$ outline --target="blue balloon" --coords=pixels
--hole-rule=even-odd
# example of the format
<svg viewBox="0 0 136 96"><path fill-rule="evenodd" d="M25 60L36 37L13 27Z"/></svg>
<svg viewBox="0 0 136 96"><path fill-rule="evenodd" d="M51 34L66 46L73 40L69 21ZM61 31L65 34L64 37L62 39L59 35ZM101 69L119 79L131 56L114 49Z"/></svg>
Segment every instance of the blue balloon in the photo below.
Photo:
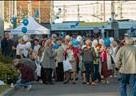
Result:
<svg viewBox="0 0 136 96"><path fill-rule="evenodd" d="M110 47L111 42L110 39L111 38L105 38L104 40L104 44L106 47Z"/></svg>
<svg viewBox="0 0 136 96"><path fill-rule="evenodd" d="M79 42L75 39L72 40L72 44L74 47L78 47L79 46Z"/></svg>
<svg viewBox="0 0 136 96"><path fill-rule="evenodd" d="M23 23L26 27L29 23L28 19L24 18L26 19L23 19Z"/></svg>
<svg viewBox="0 0 136 96"><path fill-rule="evenodd" d="M53 47L54 49L58 49L59 47L59 45L58 44L54 44Z"/></svg>
<svg viewBox="0 0 136 96"><path fill-rule="evenodd" d="M22 31L23 33L27 33L27 28L26 27L22 27Z"/></svg>
<svg viewBox="0 0 136 96"><path fill-rule="evenodd" d="M61 37L64 38L65 37L65 33L63 32L61 32Z"/></svg>

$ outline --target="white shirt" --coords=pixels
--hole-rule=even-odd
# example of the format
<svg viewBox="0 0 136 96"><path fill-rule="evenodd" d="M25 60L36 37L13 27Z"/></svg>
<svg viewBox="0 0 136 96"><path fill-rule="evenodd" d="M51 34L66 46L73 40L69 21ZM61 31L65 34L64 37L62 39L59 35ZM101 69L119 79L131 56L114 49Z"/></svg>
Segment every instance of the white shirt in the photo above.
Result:
<svg viewBox="0 0 136 96"><path fill-rule="evenodd" d="M23 51L23 49L26 47L24 46L26 45L19 43L16 48L16 55L22 55Z"/></svg>
<svg viewBox="0 0 136 96"><path fill-rule="evenodd" d="M28 42L24 44L20 44L20 43L17 45L16 52L17 55L24 55L26 58L28 55L30 47L31 49L31 44L32 43Z"/></svg>
<svg viewBox="0 0 136 96"><path fill-rule="evenodd" d="M38 53L39 49L41 46L40 45L36 45L36 47L35 45L33 51Z"/></svg>

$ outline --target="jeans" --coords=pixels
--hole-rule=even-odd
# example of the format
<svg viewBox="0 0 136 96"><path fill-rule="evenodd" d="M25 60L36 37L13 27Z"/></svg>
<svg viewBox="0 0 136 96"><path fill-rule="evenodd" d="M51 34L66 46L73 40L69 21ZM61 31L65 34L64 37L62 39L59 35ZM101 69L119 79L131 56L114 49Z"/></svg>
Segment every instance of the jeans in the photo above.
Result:
<svg viewBox="0 0 136 96"><path fill-rule="evenodd" d="M15 85L15 88L27 88L30 84L31 86L31 82L26 80L20 79L20 81L19 79Z"/></svg>
<svg viewBox="0 0 136 96"><path fill-rule="evenodd" d="M127 85L130 84L130 88L131 92L130 91L130 96L136 96L136 74L120 74L120 79L119 77L120 85L120 96L128 96L127 93Z"/></svg>
<svg viewBox="0 0 136 96"><path fill-rule="evenodd" d="M91 76L92 81L94 81L94 77L93 79L94 73L94 67L92 62L89 63L85 62L84 65L85 63L86 76L86 81L89 82L90 82L90 74Z"/></svg>
<svg viewBox="0 0 136 96"><path fill-rule="evenodd" d="M101 78L99 71L99 64L94 64L94 80L99 80L100 82Z"/></svg>

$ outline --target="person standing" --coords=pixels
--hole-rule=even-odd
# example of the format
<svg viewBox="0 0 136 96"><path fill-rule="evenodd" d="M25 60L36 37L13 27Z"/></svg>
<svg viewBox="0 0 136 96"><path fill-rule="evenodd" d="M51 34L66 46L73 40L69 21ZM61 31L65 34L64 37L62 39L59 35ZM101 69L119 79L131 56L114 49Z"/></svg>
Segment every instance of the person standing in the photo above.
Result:
<svg viewBox="0 0 136 96"><path fill-rule="evenodd" d="M90 84L95 85L94 78L94 67L93 60L94 60L96 55L95 52L94 48L90 45L93 45L91 44L91 40L89 39L87 39L85 43L86 43L86 45L83 49L81 55L82 53L82 59L85 66L86 74L86 84L89 85L91 80L90 81L90 76L91 74L92 83Z"/></svg>
<svg viewBox="0 0 136 96"><path fill-rule="evenodd" d="M32 50L38 54L38 52L41 46L40 47L39 40L37 39L34 40L34 45L32 49L34 49Z"/></svg>
<svg viewBox="0 0 136 96"><path fill-rule="evenodd" d="M12 57L13 45L13 41L10 37L10 36L9 32L5 32L4 35L4 37L1 41L1 45L2 55L6 57Z"/></svg>
<svg viewBox="0 0 136 96"><path fill-rule="evenodd" d="M48 39L45 44L44 56L43 58L42 65L43 69L42 73L43 71L42 75L43 73L42 79L44 84L53 84L52 78L52 74L53 70L55 67L55 61L56 53L54 49L52 47L52 40L50 39Z"/></svg>
<svg viewBox="0 0 136 96"><path fill-rule="evenodd" d="M94 50L95 48L96 58L93 63L94 63L94 76L95 82L100 82L101 80L100 71L99 73L100 69L99 71L100 67L99 64L100 64L99 60L100 62L100 48L97 46L95 46Z"/></svg>
<svg viewBox="0 0 136 96"><path fill-rule="evenodd" d="M130 96L136 96L136 47L133 46L133 38L132 40L129 36L128 38L125 38L125 44L122 48L121 47L117 53L115 61L116 66L116 70L118 70L120 74L120 79L119 77L120 85L120 96L127 96L127 85L130 84L130 87L131 91Z"/></svg>
<svg viewBox="0 0 136 96"><path fill-rule="evenodd" d="M59 47L60 48L56 49L57 56L56 57L56 65L57 63L56 68L56 76L57 74L56 78L57 76L57 81L63 81L64 79L64 72L63 68L64 54L64 49L61 44L62 44L62 41L60 40L57 41Z"/></svg>
<svg viewBox="0 0 136 96"><path fill-rule="evenodd" d="M75 49L72 44L72 42L69 42L68 45L67 49L65 50L64 55L67 61L67 59L68 59L72 67L72 68L71 72L72 70L71 75L72 83L75 84L76 84L76 75L77 69L76 60L75 53L76 55L75 50Z"/></svg>
<svg viewBox="0 0 136 96"><path fill-rule="evenodd" d="M112 74L112 69L111 62L111 58L109 54L109 48L107 48L103 46L103 49L102 47L100 55L101 67L101 71L102 79L103 83L109 84L107 83L109 83L108 79Z"/></svg>

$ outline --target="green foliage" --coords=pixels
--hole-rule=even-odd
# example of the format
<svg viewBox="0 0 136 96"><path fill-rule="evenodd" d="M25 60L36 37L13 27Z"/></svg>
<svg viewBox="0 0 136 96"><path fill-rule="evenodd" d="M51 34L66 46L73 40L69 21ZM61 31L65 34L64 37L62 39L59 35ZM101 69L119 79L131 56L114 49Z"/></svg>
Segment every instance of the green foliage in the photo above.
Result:
<svg viewBox="0 0 136 96"><path fill-rule="evenodd" d="M5 83L10 84L12 81L14 84L18 76L18 74L17 70L13 67L12 63L12 59L8 57L7 58L2 56L0 53L0 80L4 81Z"/></svg>
<svg viewBox="0 0 136 96"><path fill-rule="evenodd" d="M13 65L9 64L6 64L0 63L0 80L1 80L7 83L8 84L12 83L11 82L15 83L15 82L17 78L18 74L15 68L11 66Z"/></svg>
<svg viewBox="0 0 136 96"><path fill-rule="evenodd" d="M0 54L0 62L6 64L12 63L12 58L8 57L5 57Z"/></svg>

